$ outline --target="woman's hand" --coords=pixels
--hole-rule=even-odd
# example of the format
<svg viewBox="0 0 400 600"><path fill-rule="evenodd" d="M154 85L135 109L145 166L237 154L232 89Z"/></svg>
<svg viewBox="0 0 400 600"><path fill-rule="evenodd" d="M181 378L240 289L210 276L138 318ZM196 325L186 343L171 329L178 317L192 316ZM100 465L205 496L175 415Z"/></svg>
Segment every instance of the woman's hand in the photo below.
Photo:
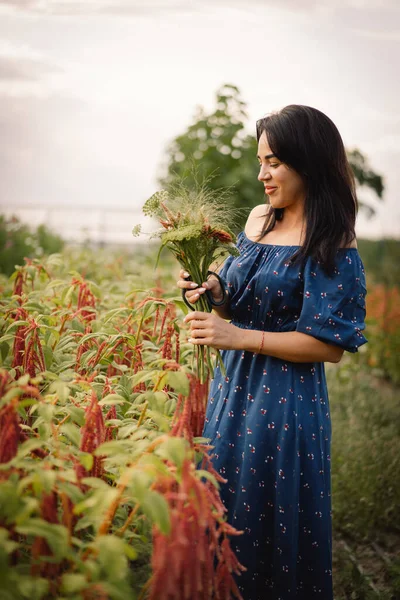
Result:
<svg viewBox="0 0 400 600"><path fill-rule="evenodd" d="M189 273L181 269L179 274L180 278L177 283L178 287L182 289L187 289L186 298L191 304L195 304L200 299L200 295L204 294L206 290L210 291L214 300L218 302L222 300L224 296L224 293L219 282L216 278L211 278L204 282L199 286L196 282L187 281L187 277L189 277Z"/></svg>
<svg viewBox="0 0 400 600"><path fill-rule="evenodd" d="M207 345L217 349L228 350L234 350L241 349L241 329L227 322L223 319L215 314L195 311L185 316L183 322L190 323L191 331L191 337L189 341L196 345Z"/></svg>

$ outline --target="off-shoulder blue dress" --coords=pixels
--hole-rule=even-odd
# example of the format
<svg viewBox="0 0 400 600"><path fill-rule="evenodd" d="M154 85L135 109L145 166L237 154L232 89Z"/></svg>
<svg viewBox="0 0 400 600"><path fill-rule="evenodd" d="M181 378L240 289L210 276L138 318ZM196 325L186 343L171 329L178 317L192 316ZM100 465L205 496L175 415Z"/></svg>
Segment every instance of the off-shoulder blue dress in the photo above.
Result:
<svg viewBox="0 0 400 600"><path fill-rule="evenodd" d="M241 563L248 569L235 579L244 600L332 600L332 550L330 465L331 427L329 401L323 362L293 362L246 351L228 350L222 352L227 377L217 368L211 383L203 435L211 440L214 467L228 482L221 485L221 497L227 509L227 521L245 534L231 538L232 547ZM329 278L318 261L308 257L302 266L290 265L288 259L299 247L256 243L241 232L236 243L241 255L227 259L220 273L230 294L233 324L241 328L279 332L298 331L352 352L368 341L362 333L364 329L366 285L363 263L356 248L338 249L335 272Z"/></svg>

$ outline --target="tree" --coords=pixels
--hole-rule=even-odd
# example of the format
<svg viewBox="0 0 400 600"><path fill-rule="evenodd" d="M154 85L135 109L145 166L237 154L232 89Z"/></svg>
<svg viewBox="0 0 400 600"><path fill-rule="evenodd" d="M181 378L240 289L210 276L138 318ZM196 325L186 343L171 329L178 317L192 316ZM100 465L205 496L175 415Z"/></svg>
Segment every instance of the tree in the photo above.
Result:
<svg viewBox="0 0 400 600"><path fill-rule="evenodd" d="M194 170L200 177L214 176L208 185L214 189L232 186L232 205L236 208L244 209L238 223L238 230L243 229L249 210L255 206L265 202L265 195L261 185L257 180L258 164L256 160L257 150L256 135L247 133L245 127L248 118L245 102L241 99L239 90L235 85L225 84L216 92L216 109L208 115L201 106L197 107L193 122L185 132L175 138L167 148L167 176L159 178L158 182L163 188L177 178L185 178L188 185L194 183L192 179ZM371 170L366 159L358 149L348 152L348 157L358 184L371 188L381 200L383 191L383 178ZM360 207L366 210L370 216L375 212L373 208L360 201Z"/></svg>
<svg viewBox="0 0 400 600"><path fill-rule="evenodd" d="M39 257L45 254L60 252L64 245L62 238L57 235L52 233L46 226L40 225L35 231L27 225L22 223L17 217L13 216L10 219L0 214L0 272L9 276L14 272L16 265L24 265L24 257L31 258Z"/></svg>

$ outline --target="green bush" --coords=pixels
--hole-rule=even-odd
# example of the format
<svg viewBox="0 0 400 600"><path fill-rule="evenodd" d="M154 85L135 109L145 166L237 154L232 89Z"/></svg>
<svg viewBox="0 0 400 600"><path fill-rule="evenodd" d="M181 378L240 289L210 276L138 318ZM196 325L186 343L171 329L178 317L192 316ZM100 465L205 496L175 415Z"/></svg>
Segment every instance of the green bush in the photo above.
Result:
<svg viewBox="0 0 400 600"><path fill-rule="evenodd" d="M359 538L377 539L382 531L400 531L400 473L399 468L400 446L400 405L398 401L398 388L374 376L374 370L366 366L361 356L348 357L338 366L328 367L327 373L332 423L332 493L334 530Z"/></svg>
<svg viewBox="0 0 400 600"><path fill-rule="evenodd" d="M9 276L14 272L16 265L20 265L24 263L24 257L31 258L35 258L45 255L58 252L62 250L64 243L61 237L52 233L45 225L41 225L34 230L14 216L10 218L0 215L0 272Z"/></svg>

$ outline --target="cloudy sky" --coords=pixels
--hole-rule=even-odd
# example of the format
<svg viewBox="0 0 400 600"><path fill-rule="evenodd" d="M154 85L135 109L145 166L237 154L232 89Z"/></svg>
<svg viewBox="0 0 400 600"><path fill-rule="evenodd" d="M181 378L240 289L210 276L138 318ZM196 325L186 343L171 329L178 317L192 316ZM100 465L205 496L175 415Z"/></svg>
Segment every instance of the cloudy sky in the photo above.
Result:
<svg viewBox="0 0 400 600"><path fill-rule="evenodd" d="M197 105L213 110L216 90L225 82L238 86L249 110L248 132L253 132L256 119L289 103L309 104L323 111L335 121L348 148L357 147L367 155L372 168L385 176L385 202L376 202L371 194L360 190L360 196L377 208L376 218L369 220L360 213L357 230L359 236L374 238L384 235L400 236L400 113L399 109L400 7L398 0L207 0L0 0L0 208L49 205L62 212L62 220L81 218L70 210L79 208L108 221L120 209L139 211L145 199L155 191L168 142L191 124ZM129 234L133 223L123 215L120 225Z"/></svg>

